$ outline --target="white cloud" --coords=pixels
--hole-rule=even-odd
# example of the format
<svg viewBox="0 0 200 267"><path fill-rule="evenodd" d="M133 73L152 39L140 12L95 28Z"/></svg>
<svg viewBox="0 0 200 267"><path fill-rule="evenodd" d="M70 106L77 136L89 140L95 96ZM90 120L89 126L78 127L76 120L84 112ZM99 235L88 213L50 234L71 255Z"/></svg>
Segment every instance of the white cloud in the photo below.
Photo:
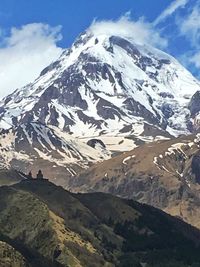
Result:
<svg viewBox="0 0 200 267"><path fill-rule="evenodd" d="M194 65L198 68L200 68L200 52L196 52L190 59L190 62L196 64Z"/></svg>
<svg viewBox="0 0 200 267"><path fill-rule="evenodd" d="M200 2L198 2L198 4L194 6L190 14L189 14L184 18L179 18L177 21L178 27L179 25L180 32L182 35L189 39L193 46L199 46L200 44L200 18Z"/></svg>
<svg viewBox="0 0 200 267"><path fill-rule="evenodd" d="M174 1L160 14L154 22L154 25L156 25L160 23L165 20L165 19L173 14L180 8L184 8L186 4L187 4L189 0L176 0Z"/></svg>
<svg viewBox="0 0 200 267"><path fill-rule="evenodd" d="M189 13L183 18L179 17L176 22L179 29L180 35L186 38L190 44L191 48L190 55L187 59L188 64L193 64L198 68L200 68L200 51L199 53L200 47L200 1L197 1L195 6L191 8Z"/></svg>
<svg viewBox="0 0 200 267"><path fill-rule="evenodd" d="M49 25L40 23L34 23L32 24L25 25L20 28L12 28L9 36L1 40L0 47L0 97L2 97L13 91L15 89L21 87L26 84L32 81L39 75L40 71L48 65L59 56L62 51L62 49L57 46L57 42L62 38L61 33L60 35L61 28L60 26L54 27L50 27Z"/></svg>
<svg viewBox="0 0 200 267"><path fill-rule="evenodd" d="M161 36L157 28L156 30L151 23L145 21L145 20L142 16L139 20L135 21L134 21L130 19L130 13L127 13L126 15L115 21L110 20L104 21L94 21L90 27L89 27L88 31L94 34L95 35L118 35L124 38L126 38L135 41L136 43L143 44L150 44L150 45L163 48L167 46L168 43L167 40L162 37Z"/></svg>

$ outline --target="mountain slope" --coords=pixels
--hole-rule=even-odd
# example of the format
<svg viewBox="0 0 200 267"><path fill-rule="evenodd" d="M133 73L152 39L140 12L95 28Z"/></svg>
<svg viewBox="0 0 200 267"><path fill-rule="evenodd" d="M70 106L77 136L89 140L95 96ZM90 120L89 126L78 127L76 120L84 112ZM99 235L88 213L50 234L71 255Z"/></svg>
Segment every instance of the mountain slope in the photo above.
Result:
<svg viewBox="0 0 200 267"><path fill-rule="evenodd" d="M154 208L129 200L122 199L106 194L101 193L87 194L72 194L59 187L47 181L25 181L14 186L6 187L0 187L0 199L2 204L0 208L0 240L7 238L7 242L12 244L18 252L20 250L24 258L29 263L31 267L41 266L96 267L110 266L123 267L135 266L140 267L147 263L151 267L168 266L185 267L195 266L194 264L199 262L199 248L200 232L191 226Z"/></svg>
<svg viewBox="0 0 200 267"><path fill-rule="evenodd" d="M9 245L7 243L3 242L0 241L0 266L9 267L13 267L17 266L24 267L28 267L30 266L25 260L21 254Z"/></svg>
<svg viewBox="0 0 200 267"><path fill-rule="evenodd" d="M44 70L36 81L16 91L1 101L0 108L1 127L6 128L23 123L35 121L58 127L79 137L89 137L107 133L107 134L132 133L136 136L143 134L144 123L155 126L159 129L163 129L172 134L186 132L191 128L189 119L190 113L188 107L189 101L194 93L200 89L200 83L172 57L160 51L149 46L140 46L132 41L115 36L100 35L96 36L87 31L81 35L69 50L64 51L60 58Z"/></svg>
<svg viewBox="0 0 200 267"><path fill-rule="evenodd" d="M1 156L0 161L3 168L16 168L24 172L31 170L35 173L41 167L49 178L54 179L59 171L59 181L55 182L68 186L68 178L74 176L85 168L119 153L131 150L142 143L164 139L198 130L199 124L198 116L200 111L198 107L200 83L172 57L148 45L142 46L127 38L109 35L97 35L88 30L75 41L70 49L64 51L58 60L42 71L40 76L32 83L14 92L0 101L0 128L4 129L0 133L1 147L0 145ZM56 166L57 171L53 171Z"/></svg>
<svg viewBox="0 0 200 267"><path fill-rule="evenodd" d="M114 158L95 165L79 174L79 176L71 180L68 188L73 191L78 192L94 192L98 191L110 193L127 198L132 198L138 201L152 205L165 211L171 214L179 217L191 224L200 227L199 220L200 215L199 210L200 200L199 196L200 188L200 181L199 172L200 168L199 153L199 135L191 135L189 136L182 136L176 139L165 141L160 141L142 145L132 151L119 155Z"/></svg>
<svg viewBox="0 0 200 267"><path fill-rule="evenodd" d="M34 176L39 169L43 169L46 175L55 181L56 173L60 173L61 178L65 177L65 181L67 177L75 176L77 172L89 166L95 162L110 158L110 152L106 150L106 148L102 146L94 146L88 145L73 137L68 134L62 133L56 129L50 128L40 123L33 122L31 123L22 124L9 130L2 130L0 133L0 164L1 168L11 168L24 171L23 172L27 173L31 170ZM60 178L60 184L65 185L67 181L62 182Z"/></svg>
<svg viewBox="0 0 200 267"><path fill-rule="evenodd" d="M0 170L0 186L7 185L11 185L21 181L24 178L21 173L13 169L5 169L1 167Z"/></svg>

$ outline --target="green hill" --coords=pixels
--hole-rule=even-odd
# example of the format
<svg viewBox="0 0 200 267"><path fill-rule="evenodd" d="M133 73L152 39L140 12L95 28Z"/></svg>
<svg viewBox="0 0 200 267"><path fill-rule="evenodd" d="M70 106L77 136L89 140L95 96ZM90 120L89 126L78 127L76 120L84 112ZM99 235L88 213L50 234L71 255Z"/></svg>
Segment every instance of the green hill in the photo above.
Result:
<svg viewBox="0 0 200 267"><path fill-rule="evenodd" d="M16 258L16 264L10 267L58 267L115 267L170 267L195 267L200 266L200 257L199 253L200 233L197 229L183 222L177 218L172 217L157 209L129 200L121 199L108 194L99 193L85 194L73 194L47 181L26 181L15 185L0 187L0 238L1 244L6 244L6 251L13 253L1 253L5 249L5 245L0 247L0 254L5 255L8 262ZM2 258L2 263L6 260Z"/></svg>

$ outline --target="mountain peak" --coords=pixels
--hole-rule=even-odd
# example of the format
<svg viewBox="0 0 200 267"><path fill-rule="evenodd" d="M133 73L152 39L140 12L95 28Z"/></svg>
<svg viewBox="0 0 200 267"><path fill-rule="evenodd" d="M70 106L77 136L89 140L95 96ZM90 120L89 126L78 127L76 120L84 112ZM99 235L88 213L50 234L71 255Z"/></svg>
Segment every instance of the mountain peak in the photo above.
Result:
<svg viewBox="0 0 200 267"><path fill-rule="evenodd" d="M191 114L191 108L190 101L192 97L200 88L200 83L172 57L161 51L148 45L142 45L134 42L131 38L111 32L96 32L89 30L80 35L70 49L64 51L58 59L41 72L40 76L33 82L9 95L0 102L0 128L7 129L24 125L32 125L37 122L60 134L68 134L74 138L79 138L86 145L90 139L98 139L111 148L111 155L113 151L113 139L117 142L114 151L118 150L122 151L133 149L137 144L138 139L143 142L148 142L158 138L165 138L174 135L186 134L192 131L196 114Z"/></svg>
<svg viewBox="0 0 200 267"><path fill-rule="evenodd" d="M103 131L108 133L114 130L122 131L132 124L136 124L142 120L150 124L155 124L160 128L165 129L169 132L174 134L174 130L181 133L189 131L187 119L189 111L187 107L189 99L200 87L200 83L174 59L162 52L149 46L138 45L128 39L113 35L84 32L76 41L71 48L63 52L59 59L43 70L39 78L34 82L16 91L1 102L0 113L1 117L0 124L2 128L13 126L13 122L29 122L35 120L55 126L79 135L75 126L79 122L89 125L86 130L92 129L92 135L96 135ZM178 125L176 119L181 112L181 120ZM110 126L116 124L116 129ZM191 89L188 95L188 88Z"/></svg>

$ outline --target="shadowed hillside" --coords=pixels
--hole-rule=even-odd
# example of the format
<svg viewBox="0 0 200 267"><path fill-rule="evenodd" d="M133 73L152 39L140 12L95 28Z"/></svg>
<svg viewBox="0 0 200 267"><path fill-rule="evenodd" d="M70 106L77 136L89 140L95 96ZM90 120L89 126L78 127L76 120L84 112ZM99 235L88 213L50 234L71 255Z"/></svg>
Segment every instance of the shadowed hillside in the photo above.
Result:
<svg viewBox="0 0 200 267"><path fill-rule="evenodd" d="M200 232L195 228L174 217L168 215L161 211L146 205L140 204L131 200L126 200L107 194L100 193L84 194L73 194L47 181L35 181L27 180L13 186L5 186L0 188L0 240L6 243L14 249L23 259L29 266L34 267L46 266L93 267L130 267L139 267L146 266L150 267L167 266L182 267L197 266L200 261L199 250L200 236ZM19 267L24 266L21 262Z"/></svg>

